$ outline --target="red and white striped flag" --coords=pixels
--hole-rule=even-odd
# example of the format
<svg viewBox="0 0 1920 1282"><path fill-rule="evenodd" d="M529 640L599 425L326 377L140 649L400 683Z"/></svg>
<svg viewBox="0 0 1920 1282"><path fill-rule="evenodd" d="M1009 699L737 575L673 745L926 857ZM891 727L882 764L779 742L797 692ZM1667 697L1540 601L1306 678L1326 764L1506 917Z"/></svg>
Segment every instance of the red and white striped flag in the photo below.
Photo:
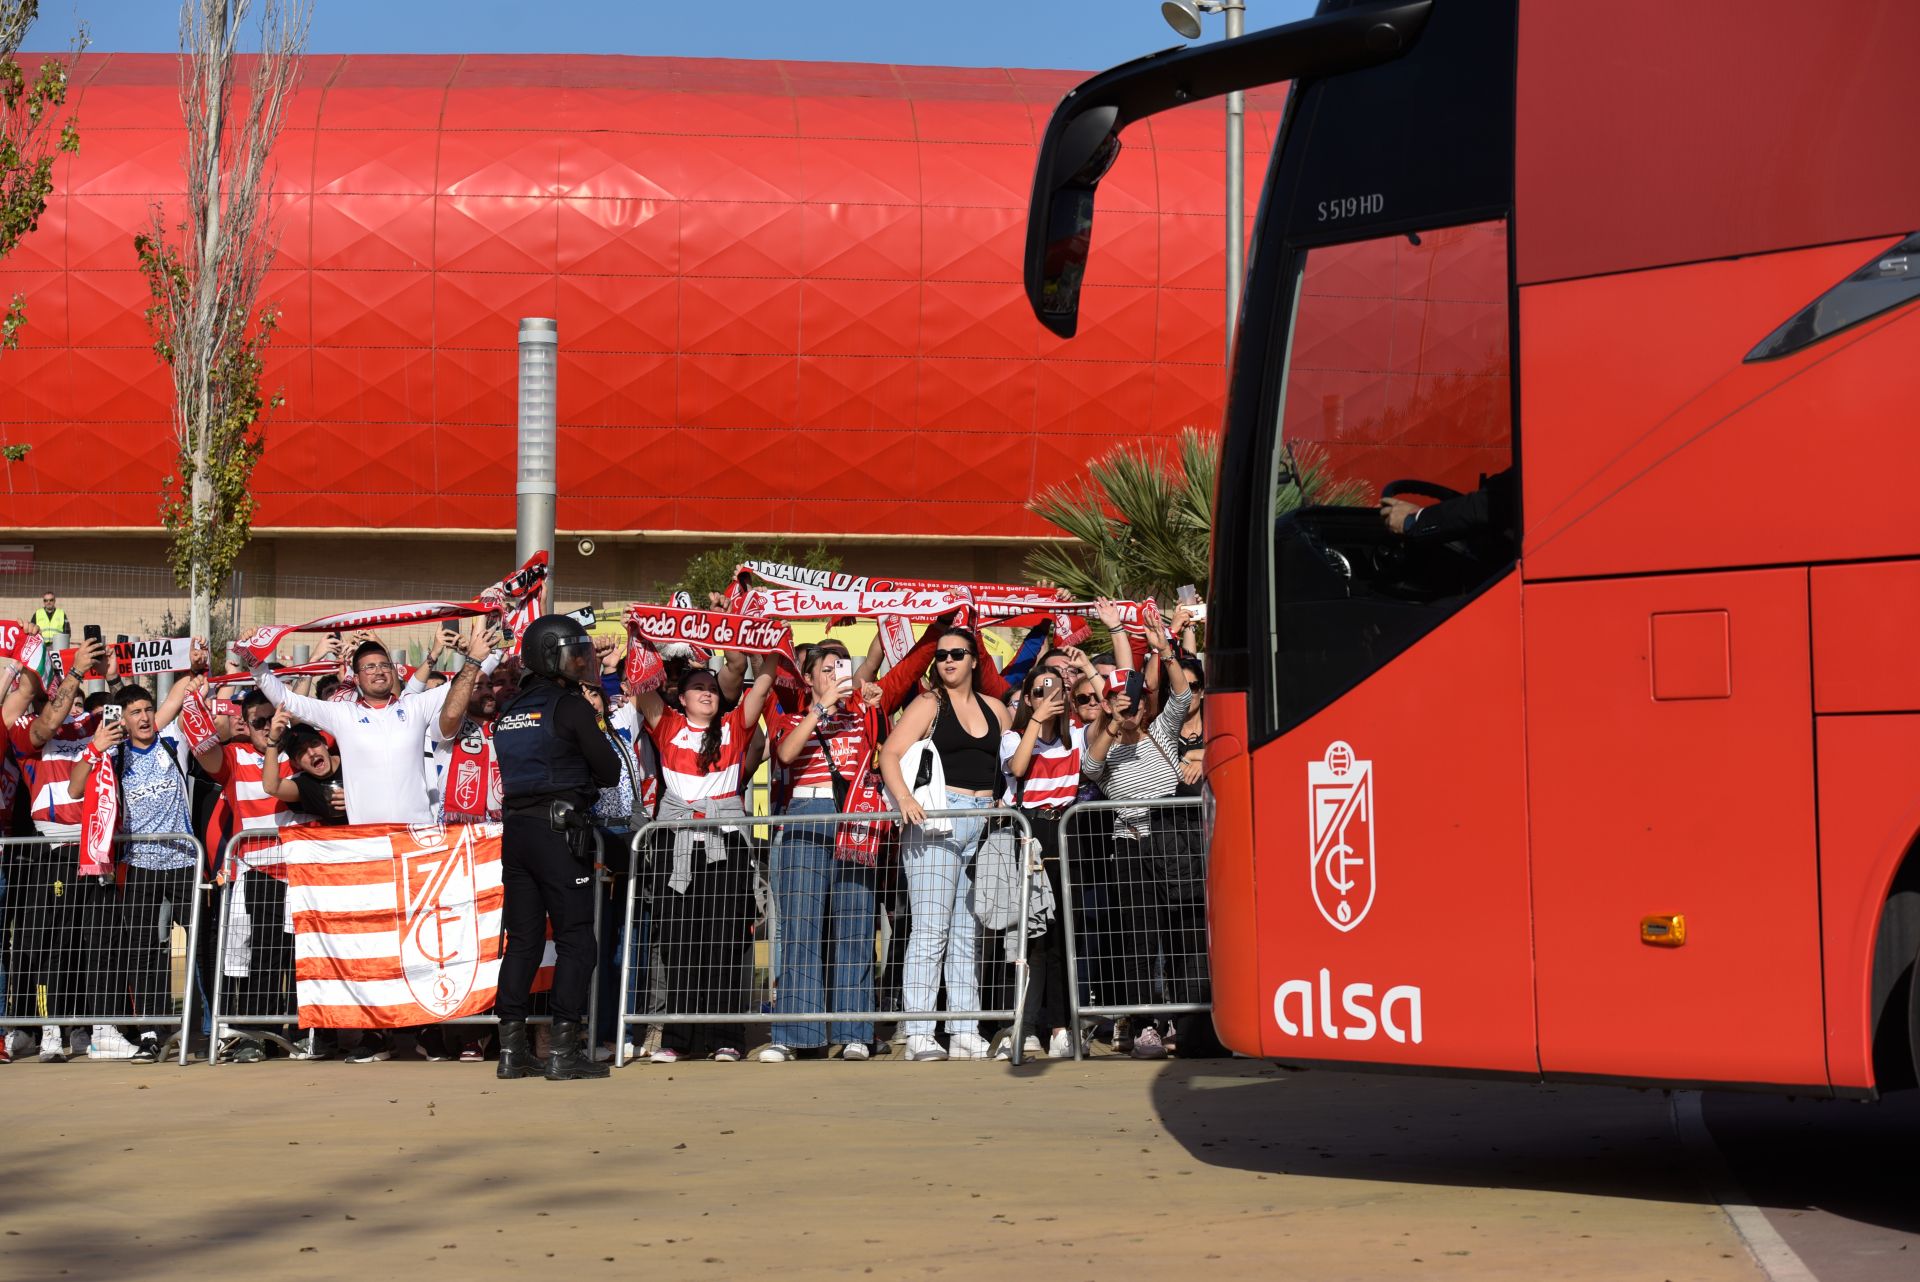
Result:
<svg viewBox="0 0 1920 1282"><path fill-rule="evenodd" d="M281 831L279 844L247 851L242 858L247 868L286 879L295 937L295 973L302 1026L325 1028L399 1028L488 1013L494 1004L504 940L502 934L501 826L497 823L441 827L392 825L291 827ZM547 940L535 990L550 987L555 957L553 943Z"/></svg>

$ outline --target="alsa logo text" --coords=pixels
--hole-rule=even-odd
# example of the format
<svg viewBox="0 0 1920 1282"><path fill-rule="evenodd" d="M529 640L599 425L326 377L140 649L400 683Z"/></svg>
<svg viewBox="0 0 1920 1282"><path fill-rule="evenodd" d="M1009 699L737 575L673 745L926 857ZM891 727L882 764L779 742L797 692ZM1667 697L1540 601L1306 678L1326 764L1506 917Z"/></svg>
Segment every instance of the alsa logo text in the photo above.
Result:
<svg viewBox="0 0 1920 1282"><path fill-rule="evenodd" d="M1329 969L1320 968L1317 983L1300 978L1282 983L1276 991L1273 1008L1276 1023L1287 1036L1310 1038L1319 1035L1335 1039L1369 1041L1382 1031L1394 1042L1420 1044L1423 1036L1421 988L1410 985L1392 985L1374 1002L1375 986L1370 983L1349 983L1341 990L1339 1010L1335 1009Z"/></svg>

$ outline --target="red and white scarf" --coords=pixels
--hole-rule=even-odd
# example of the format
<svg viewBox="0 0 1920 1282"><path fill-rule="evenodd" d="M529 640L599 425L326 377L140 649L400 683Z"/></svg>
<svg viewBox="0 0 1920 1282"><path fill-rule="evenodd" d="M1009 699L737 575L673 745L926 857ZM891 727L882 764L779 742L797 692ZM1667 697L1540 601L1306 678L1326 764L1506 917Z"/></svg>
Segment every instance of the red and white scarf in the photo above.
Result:
<svg viewBox="0 0 1920 1282"><path fill-rule="evenodd" d="M1094 602L1075 601L1068 591L1003 584L859 576L762 561L750 561L740 565L734 582L744 585L756 577L770 586L749 593L746 608L789 619L861 617L878 619L888 659L897 663L913 645L909 622L925 622L958 609L980 626L1030 627L1050 619L1055 639L1062 644L1077 644L1091 635L1087 617L1095 612ZM1147 601L1116 601L1124 630L1132 635L1145 637Z"/></svg>
<svg viewBox="0 0 1920 1282"><path fill-rule="evenodd" d="M549 554L541 550L510 575L467 602L430 601L409 603L338 613L298 625L264 625L234 643L251 664L263 663L286 636L294 633L341 632L448 621L481 615L505 615L517 618L529 602L539 595L548 574Z"/></svg>
<svg viewBox="0 0 1920 1282"><path fill-rule="evenodd" d="M443 787L443 816L446 823L497 821L501 815L503 785L494 748L494 725L490 721L474 726L463 726L464 735L453 743Z"/></svg>
<svg viewBox="0 0 1920 1282"><path fill-rule="evenodd" d="M81 758L90 767L84 792L77 874L81 876L105 876L113 871L114 840L119 818L120 786L113 753L89 744Z"/></svg>
<svg viewBox="0 0 1920 1282"><path fill-rule="evenodd" d="M779 620L745 615L636 604L628 607L625 620L631 642L630 649L649 648L676 642L707 648L776 656L786 671L785 676L797 679L798 667L789 626ZM636 660L630 652L627 666L630 677L636 673ZM647 660L638 661L642 678L649 676Z"/></svg>

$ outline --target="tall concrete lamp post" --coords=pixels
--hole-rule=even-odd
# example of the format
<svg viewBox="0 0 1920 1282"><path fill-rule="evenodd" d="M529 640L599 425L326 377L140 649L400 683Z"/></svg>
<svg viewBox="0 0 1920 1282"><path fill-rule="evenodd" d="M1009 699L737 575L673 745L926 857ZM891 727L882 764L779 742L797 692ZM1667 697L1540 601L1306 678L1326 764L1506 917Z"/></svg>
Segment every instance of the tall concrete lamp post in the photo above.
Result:
<svg viewBox="0 0 1920 1282"><path fill-rule="evenodd" d="M557 321L549 318L522 318L518 329L518 457L516 491L516 557L520 564L542 549L552 555L555 545L557 481ZM557 600L551 567L545 594L550 609Z"/></svg>
<svg viewBox="0 0 1920 1282"><path fill-rule="evenodd" d="M1226 95L1226 300L1225 349L1230 361L1244 279L1244 94L1236 90ZM1225 13L1227 39L1231 40L1244 34L1245 0L1167 0L1160 6L1165 19L1184 39L1198 39L1202 34L1201 13Z"/></svg>

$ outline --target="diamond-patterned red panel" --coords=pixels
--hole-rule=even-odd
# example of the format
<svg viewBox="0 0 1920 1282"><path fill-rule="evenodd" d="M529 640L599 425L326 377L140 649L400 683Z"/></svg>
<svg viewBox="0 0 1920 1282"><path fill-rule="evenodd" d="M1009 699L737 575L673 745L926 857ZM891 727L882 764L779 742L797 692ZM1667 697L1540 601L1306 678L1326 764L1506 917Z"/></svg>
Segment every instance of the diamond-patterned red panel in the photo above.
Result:
<svg viewBox="0 0 1920 1282"><path fill-rule="evenodd" d="M261 525L491 528L512 523L517 320L552 315L561 323L563 527L972 536L1042 533L1023 505L1034 491L1113 443L1217 424L1221 405L1221 110L1210 103L1132 129L1102 195L1079 339L1062 343L1036 326L1021 295L1025 209L1038 130L1078 73L600 56L327 56L311 59L278 148L281 251L267 290L285 309L266 375L288 403L270 416L268 456L256 477ZM9 470L15 524L155 524L154 485L171 455L169 377L151 351L131 242L156 195L181 189L176 62L167 56L88 56L77 71L86 146L56 170L57 191L40 228L0 265L0 295L27 290L31 318L20 349L0 359L0 435L37 446ZM1383 282L1376 264L1317 263L1314 287L1402 301L1383 316L1405 388L1344 389L1348 398L1418 397L1448 421L1488 423L1506 384L1475 357L1498 330L1504 249L1498 238L1436 235L1401 249ZM1250 203L1282 103L1266 91L1249 100ZM1352 334L1322 337L1329 360Z"/></svg>

